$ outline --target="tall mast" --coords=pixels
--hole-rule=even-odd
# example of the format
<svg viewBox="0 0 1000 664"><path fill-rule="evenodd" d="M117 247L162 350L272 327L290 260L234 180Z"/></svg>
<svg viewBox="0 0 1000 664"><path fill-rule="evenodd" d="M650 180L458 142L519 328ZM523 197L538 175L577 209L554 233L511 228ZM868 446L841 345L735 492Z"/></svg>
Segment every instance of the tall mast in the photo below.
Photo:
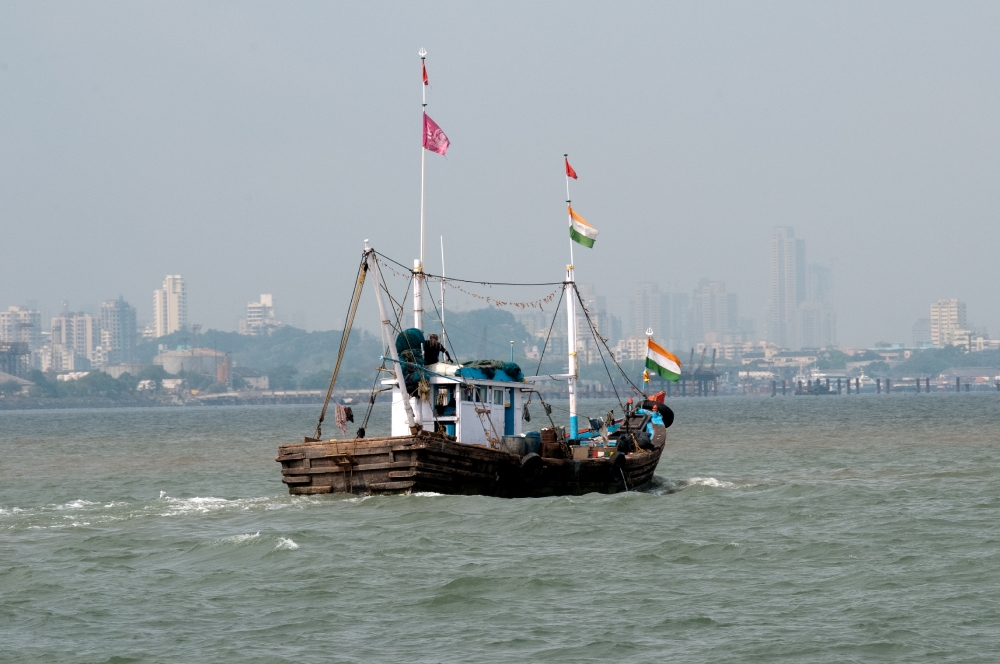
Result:
<svg viewBox="0 0 1000 664"><path fill-rule="evenodd" d="M421 141L421 188L420 211L420 258L414 261L414 327L422 330L423 305L422 307L423 274L425 241L425 188L426 150ZM422 78L421 82L422 98L422 116L426 115L426 93L427 81L424 75L425 69L426 50L422 47L418 52L421 62ZM425 125L422 117L422 133Z"/></svg>
<svg viewBox="0 0 1000 664"><path fill-rule="evenodd" d="M577 421L577 402L576 385L578 372L577 355L576 302L576 294L573 259L573 240L571 236L570 241L570 264L567 265L565 286L568 292L566 292L568 324L568 373L569 419L569 436L572 440L578 437ZM569 225L572 226L572 218L569 213L569 207L571 203L569 192L569 175L567 171L566 176L566 196L568 220ZM568 160L568 153L563 157Z"/></svg>
<svg viewBox="0 0 1000 664"><path fill-rule="evenodd" d="M400 392L406 416L407 423L411 433L414 434L419 430L406 388L403 368L398 356L393 335L393 327L382 297L382 284L379 279L379 273L375 261L375 255L366 238L365 243L366 259L370 273L376 278L375 290L381 321L383 341L387 343L394 368L394 372Z"/></svg>

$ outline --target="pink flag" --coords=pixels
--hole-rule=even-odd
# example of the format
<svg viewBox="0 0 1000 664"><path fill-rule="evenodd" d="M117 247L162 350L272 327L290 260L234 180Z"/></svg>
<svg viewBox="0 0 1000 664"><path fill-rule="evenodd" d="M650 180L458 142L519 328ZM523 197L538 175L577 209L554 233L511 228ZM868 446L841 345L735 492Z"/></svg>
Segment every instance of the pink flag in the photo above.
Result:
<svg viewBox="0 0 1000 664"><path fill-rule="evenodd" d="M450 141L438 125L424 112L424 126L423 147L428 150L443 155L445 155L450 145Z"/></svg>

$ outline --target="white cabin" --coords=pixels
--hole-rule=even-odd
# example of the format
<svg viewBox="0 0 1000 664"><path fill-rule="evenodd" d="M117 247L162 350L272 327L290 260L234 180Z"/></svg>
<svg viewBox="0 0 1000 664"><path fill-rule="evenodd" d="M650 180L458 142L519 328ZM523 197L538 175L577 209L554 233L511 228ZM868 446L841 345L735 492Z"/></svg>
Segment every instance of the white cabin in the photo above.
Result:
<svg viewBox="0 0 1000 664"><path fill-rule="evenodd" d="M418 396L408 397L416 421L425 431L443 430L447 435L456 436L461 443L495 446L503 436L519 436L522 432L521 412L523 400L522 390L532 390L530 385L510 380L493 380L456 376L461 365L439 363L426 367L431 391L428 402L422 401ZM403 398L403 392L394 378L382 381L383 386L393 386L392 415L392 436L404 436L410 434Z"/></svg>

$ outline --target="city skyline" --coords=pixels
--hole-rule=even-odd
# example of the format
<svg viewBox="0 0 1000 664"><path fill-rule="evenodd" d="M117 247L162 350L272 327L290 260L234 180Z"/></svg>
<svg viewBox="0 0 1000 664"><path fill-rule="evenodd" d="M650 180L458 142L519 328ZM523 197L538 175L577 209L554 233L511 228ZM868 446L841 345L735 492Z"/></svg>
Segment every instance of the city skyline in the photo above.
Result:
<svg viewBox="0 0 1000 664"><path fill-rule="evenodd" d="M599 333L614 344L632 337L641 338L650 330L662 343L677 350L699 347L725 348L729 358L737 347L765 343L790 350L837 347L836 313L832 308L833 274L829 267L807 262L807 240L797 237L793 227L775 227L770 234L770 301L765 311L765 326L759 335L755 319L741 316L739 292L727 292L726 282L702 277L690 292L661 290L659 281L636 281L628 301L628 315L623 317L609 311L607 297L592 283L578 283L582 301ZM73 368L73 355L100 366L128 357L138 338L156 338L189 328L186 283L182 275L165 275L161 288L153 292L153 323L143 326L134 308L121 297L101 303L100 310L71 312L65 300L62 313L53 318L48 332L43 332L41 312L15 304L0 313L0 340L23 340L36 349L44 333L52 345L46 367ZM972 348L992 347L987 328L967 324L965 302L952 297L931 303L929 318L918 318L912 327L912 347L960 344ZM263 335L287 324L278 318L273 294L261 294L256 302L248 302L236 329L240 334ZM546 314L516 315L532 335L548 323L534 320ZM599 358L598 349L584 333L579 350L589 359ZM586 330L589 326L582 310L578 312L578 329ZM562 328L556 328L555 343L564 343Z"/></svg>
<svg viewBox="0 0 1000 664"><path fill-rule="evenodd" d="M248 293L277 293L286 312L306 311L314 330L340 325L364 240L408 266L419 252L420 165L414 149L422 100L417 49L428 50L428 106L453 143L446 158L427 160L426 228L429 248L444 235L449 274L463 278L541 282L560 280L567 259L562 155L568 152L579 177L571 191L575 207L602 232L594 249L576 252L577 279L593 282L608 299L608 312L624 319L633 282L653 279L669 292L692 292L702 276L738 292L741 315L766 328L768 235L774 226L791 226L809 242L810 262L833 268L838 343L853 346L910 336L928 301L957 296L967 302L977 325L1000 330L1000 303L993 298L990 267L1000 236L995 195L1000 87L995 67L1000 12L988 5L926 6L902 23L892 5L868 6L861 22L840 6L733 6L722 24L711 6L644 5L635 15L606 8L540 9L529 23L486 8L490 20L457 26L447 12L436 18L404 5L385 20L388 29L364 36L348 27L366 19L361 7L310 7L296 21L277 7L244 6L235 25L212 6L128 7L28 5L3 9L0 79L8 102L3 108L5 241L28 251L10 252L0 266L0 302L38 305L52 316L66 299L76 311L98 304L95 294L122 295L150 318L148 293L164 274L181 274L201 294L190 302L188 319L226 330L242 317ZM496 44L533 44L496 59ZM187 40L192 23L218 39ZM517 81L513 103L497 80ZM427 269L441 271L437 251L428 252ZM503 229L482 249L485 228ZM602 95L588 95L596 80L604 81ZM927 41L945 23L955 28ZM539 42L536 29L554 36ZM962 233L938 232L955 224Z"/></svg>

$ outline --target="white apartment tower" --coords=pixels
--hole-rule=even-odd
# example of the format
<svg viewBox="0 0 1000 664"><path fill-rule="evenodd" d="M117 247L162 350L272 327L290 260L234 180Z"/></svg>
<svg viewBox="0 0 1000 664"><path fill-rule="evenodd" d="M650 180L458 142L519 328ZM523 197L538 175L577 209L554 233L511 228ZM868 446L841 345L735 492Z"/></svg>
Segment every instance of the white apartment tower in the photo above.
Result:
<svg viewBox="0 0 1000 664"><path fill-rule="evenodd" d="M7 311L0 311L0 342L17 343L15 342L27 343L32 350L41 346L41 315L39 311L15 306L10 306Z"/></svg>
<svg viewBox="0 0 1000 664"><path fill-rule="evenodd" d="M277 320L273 294L261 294L258 302L250 302L247 306L247 317L239 322L239 334L254 335L269 334L274 329L283 325Z"/></svg>
<svg viewBox="0 0 1000 664"><path fill-rule="evenodd" d="M164 280L162 289L154 291L154 317L155 337L161 337L179 331L187 326L187 314L186 289L184 281L181 275L167 275Z"/></svg>
<svg viewBox="0 0 1000 664"><path fill-rule="evenodd" d="M966 304L956 298L936 300L931 306L931 340L934 346L939 347L954 345L962 338L963 332L968 335L966 320Z"/></svg>

